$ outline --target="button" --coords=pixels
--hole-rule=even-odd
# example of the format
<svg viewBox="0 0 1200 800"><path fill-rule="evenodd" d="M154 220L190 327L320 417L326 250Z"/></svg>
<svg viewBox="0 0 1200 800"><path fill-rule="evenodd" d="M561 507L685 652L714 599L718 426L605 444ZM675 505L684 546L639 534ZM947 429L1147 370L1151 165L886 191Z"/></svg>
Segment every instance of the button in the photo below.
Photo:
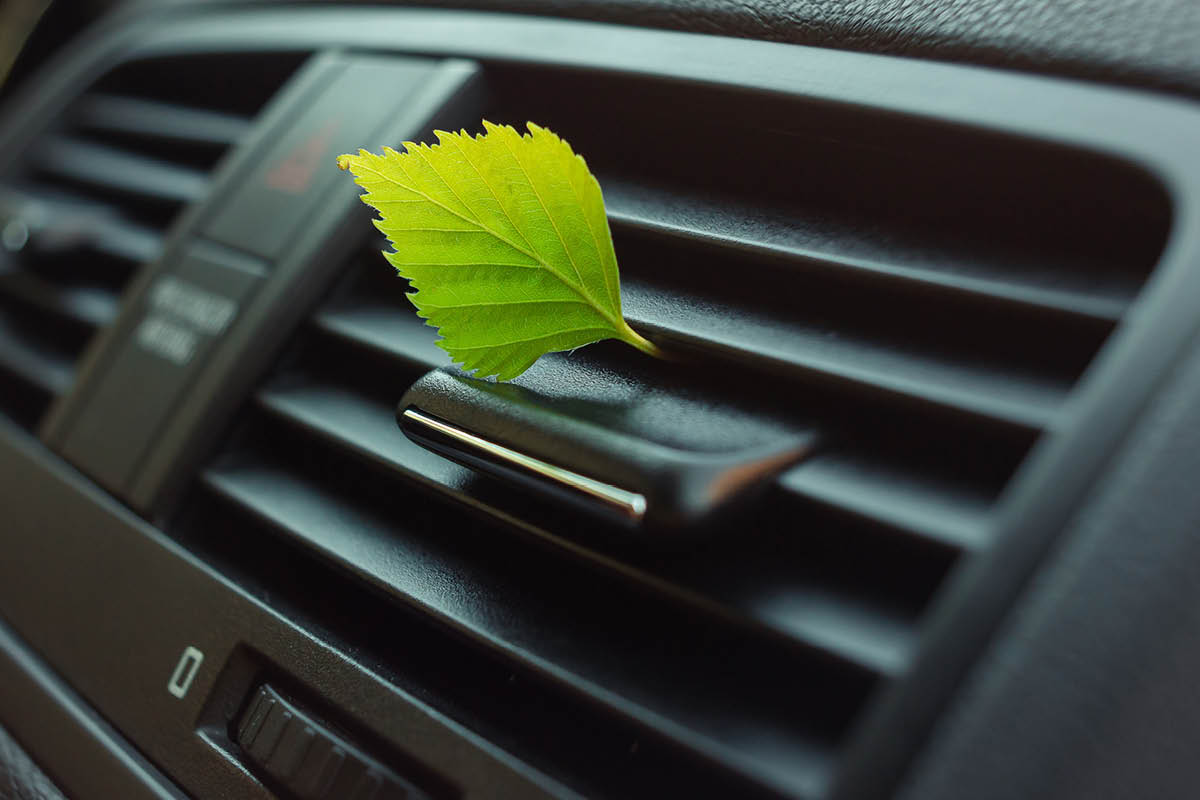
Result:
<svg viewBox="0 0 1200 800"><path fill-rule="evenodd" d="M248 763L284 789L296 800L428 800L427 795L408 783L300 710L267 684L258 688L237 726L236 739Z"/></svg>
<svg viewBox="0 0 1200 800"><path fill-rule="evenodd" d="M107 369L100 385L74 422L63 444L63 455L110 489L121 493L147 447L221 335L230 327L257 285L264 268L258 261L228 253L224 250L195 244L171 269L155 279L136 306L134 328Z"/></svg>
<svg viewBox="0 0 1200 800"><path fill-rule="evenodd" d="M369 139L397 114L406 98L430 80L440 62L429 60L378 57L357 59L346 65L310 106L291 122L232 197L209 223L205 233L215 240L273 259L280 255L304 219L324 202L327 189L336 181L348 182L348 178L336 169L335 156L374 145Z"/></svg>

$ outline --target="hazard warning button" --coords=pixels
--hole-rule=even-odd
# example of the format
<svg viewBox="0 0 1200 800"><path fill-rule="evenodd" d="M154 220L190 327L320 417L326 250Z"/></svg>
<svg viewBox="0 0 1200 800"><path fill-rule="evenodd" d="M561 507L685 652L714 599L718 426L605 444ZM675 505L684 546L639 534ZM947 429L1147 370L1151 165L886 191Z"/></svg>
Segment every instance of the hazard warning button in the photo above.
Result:
<svg viewBox="0 0 1200 800"><path fill-rule="evenodd" d="M254 166L235 192L205 227L207 237L272 260L279 256L308 216L320 212L332 183L350 181L336 168L336 156L363 147L378 149L373 139L403 108L405 101L431 80L440 62L432 60L403 58L365 57L328 65L335 73L315 98L309 95L297 99L301 108L278 126L279 136L261 147Z"/></svg>

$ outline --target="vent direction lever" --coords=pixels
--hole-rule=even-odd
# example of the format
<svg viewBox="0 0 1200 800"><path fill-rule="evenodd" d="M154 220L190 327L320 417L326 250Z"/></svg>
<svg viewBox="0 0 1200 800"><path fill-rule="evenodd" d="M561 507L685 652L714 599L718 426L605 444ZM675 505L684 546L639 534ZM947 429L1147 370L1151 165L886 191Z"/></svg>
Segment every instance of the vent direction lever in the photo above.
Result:
<svg viewBox="0 0 1200 800"><path fill-rule="evenodd" d="M754 496L779 472L806 457L812 451L815 435L790 433L720 452L690 450L666 445L622 427L584 416L573 406L521 386L476 380L445 370L434 370L415 383L398 403L397 422L409 439L450 459L551 500L633 528L670 532L698 529Z"/></svg>

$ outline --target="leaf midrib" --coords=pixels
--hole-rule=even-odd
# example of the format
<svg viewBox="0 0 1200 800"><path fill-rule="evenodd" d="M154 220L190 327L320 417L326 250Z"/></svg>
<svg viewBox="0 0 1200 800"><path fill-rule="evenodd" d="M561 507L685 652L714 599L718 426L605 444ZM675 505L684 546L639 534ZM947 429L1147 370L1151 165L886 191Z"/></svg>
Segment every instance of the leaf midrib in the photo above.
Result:
<svg viewBox="0 0 1200 800"><path fill-rule="evenodd" d="M583 300L563 299L530 299L526 300L519 300L488 302L471 302L447 305L430 303L422 301L420 307L443 310L460 309L482 307L492 307L518 305L529 305L552 304L588 305ZM416 292L416 296L420 297L420 292Z"/></svg>
<svg viewBox="0 0 1200 800"><path fill-rule="evenodd" d="M476 345L455 345L454 350L471 350L492 349L512 345L553 338L557 336L586 331L598 331L602 332L606 329L593 326L584 326L580 327L569 328L542 335L521 338L492 343Z"/></svg>
<svg viewBox="0 0 1200 800"><path fill-rule="evenodd" d="M530 249L534 247L521 231L515 220L501 201L498 194L461 144L457 138L452 135L445 139L454 145L466 163L470 166L502 212L509 223Z"/></svg>
<svg viewBox="0 0 1200 800"><path fill-rule="evenodd" d="M505 135L501 135L500 139L525 177L529 186L550 223L570 263L581 286L584 284L583 276L555 220L536 185L532 177L526 169Z"/></svg>

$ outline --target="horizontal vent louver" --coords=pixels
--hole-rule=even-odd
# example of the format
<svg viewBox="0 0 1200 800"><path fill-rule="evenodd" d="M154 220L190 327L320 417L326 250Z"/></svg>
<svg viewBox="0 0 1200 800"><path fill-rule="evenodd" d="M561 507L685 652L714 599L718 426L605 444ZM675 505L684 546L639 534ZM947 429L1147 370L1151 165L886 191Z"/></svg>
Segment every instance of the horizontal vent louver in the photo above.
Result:
<svg viewBox="0 0 1200 800"><path fill-rule="evenodd" d="M75 362L92 335L116 316L122 291L137 266L158 256L168 227L185 206L204 197L213 168L224 153L247 133L254 116L298 65L299 55L222 57L197 56L164 58L125 64L104 76L73 102L25 154L0 186L0 225L3 229L3 247L0 251L0 410L27 426L34 427L50 402L72 384Z"/></svg>
<svg viewBox="0 0 1200 800"><path fill-rule="evenodd" d="M330 301L317 310L275 375L259 389L229 445L206 470L178 520L200 551L206 530L239 530L239 541L281 541L334 562L427 620L466 635L482 658L497 658L515 674L543 680L583 725L615 718L630 742L658 737L661 753L684 753L699 760L686 769L662 754L658 775L671 774L677 796L733 785L737 796L822 796L842 745L868 695L910 663L928 603L960 557L987 544L992 504L1138 292L1161 249L1168 217L1162 193L1131 169L1087 154L845 109L812 108L784 98L659 84L649 80L492 66L490 120L522 125L528 118L551 126L585 154L605 189L630 321L646 334L691 356L685 363L658 363L614 342L545 358L525 384L536 387L539 368L587 396L623 398L628 414L652 407L704 425L817 431L818 453L785 473L735 524L682 550L650 552L616 538L597 521L539 504L412 444L395 428L394 405L411 381L445 361L371 241ZM556 764L549 745L522 754L600 796L663 796L652 783L630 784L599 766ZM468 717L520 752L520 720L475 709ZM565 391L563 406L585 402Z"/></svg>

